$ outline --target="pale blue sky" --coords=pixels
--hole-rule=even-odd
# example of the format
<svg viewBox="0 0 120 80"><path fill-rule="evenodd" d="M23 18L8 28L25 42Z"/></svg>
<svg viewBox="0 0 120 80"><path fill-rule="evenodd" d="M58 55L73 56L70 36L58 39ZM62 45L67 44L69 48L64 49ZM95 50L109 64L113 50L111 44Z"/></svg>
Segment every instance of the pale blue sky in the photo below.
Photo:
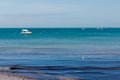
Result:
<svg viewBox="0 0 120 80"><path fill-rule="evenodd" d="M120 27L120 0L0 0L0 27L21 27L25 26L26 27L84 27Z"/></svg>

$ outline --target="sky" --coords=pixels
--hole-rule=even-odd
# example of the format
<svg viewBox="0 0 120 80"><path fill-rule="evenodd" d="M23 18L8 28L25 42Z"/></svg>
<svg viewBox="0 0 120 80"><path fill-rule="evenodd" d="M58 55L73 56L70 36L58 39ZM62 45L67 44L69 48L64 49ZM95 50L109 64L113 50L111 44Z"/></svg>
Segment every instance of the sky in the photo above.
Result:
<svg viewBox="0 0 120 80"><path fill-rule="evenodd" d="M0 0L0 27L120 27L120 0Z"/></svg>

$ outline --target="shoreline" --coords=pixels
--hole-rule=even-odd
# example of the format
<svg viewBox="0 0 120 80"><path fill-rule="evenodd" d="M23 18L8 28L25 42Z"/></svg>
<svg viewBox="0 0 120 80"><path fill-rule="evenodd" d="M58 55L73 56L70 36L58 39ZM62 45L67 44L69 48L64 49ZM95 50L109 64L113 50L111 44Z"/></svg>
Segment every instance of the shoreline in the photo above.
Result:
<svg viewBox="0 0 120 80"><path fill-rule="evenodd" d="M0 80L37 80L35 79L34 79L22 76L16 75L11 74L13 73L1 72L0 73Z"/></svg>
<svg viewBox="0 0 120 80"><path fill-rule="evenodd" d="M81 80L76 78L72 78L72 77L56 76L56 75L48 75L48 74L41 73L38 75L37 76L39 77L35 78L33 77L34 75L33 73L31 74L30 73L27 73L27 74L26 73L12 73L12 72L7 72L7 71L0 71L0 80ZM30 76L30 75L32 75ZM33 75L32 74L33 74ZM28 76L27 76L28 75ZM33 77L33 78L32 77Z"/></svg>

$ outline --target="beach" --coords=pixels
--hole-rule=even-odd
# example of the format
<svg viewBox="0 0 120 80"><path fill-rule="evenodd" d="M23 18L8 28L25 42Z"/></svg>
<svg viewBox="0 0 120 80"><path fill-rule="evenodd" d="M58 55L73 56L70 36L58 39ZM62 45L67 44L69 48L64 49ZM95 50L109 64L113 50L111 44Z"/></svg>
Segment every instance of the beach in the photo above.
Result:
<svg viewBox="0 0 120 80"><path fill-rule="evenodd" d="M17 73L10 73L10 72L0 72L0 80L81 80L76 78L64 77L63 76L53 76L53 75L42 74L42 73L36 76L39 76L39 78L33 78L29 76L29 77L27 77L28 75L30 75L28 72L26 77L26 74L22 73L22 75ZM32 74L31 75L32 75Z"/></svg>
<svg viewBox="0 0 120 80"><path fill-rule="evenodd" d="M9 73L4 73L0 72L0 80L34 80L36 79L32 79L25 77L12 75L12 73L7 74Z"/></svg>

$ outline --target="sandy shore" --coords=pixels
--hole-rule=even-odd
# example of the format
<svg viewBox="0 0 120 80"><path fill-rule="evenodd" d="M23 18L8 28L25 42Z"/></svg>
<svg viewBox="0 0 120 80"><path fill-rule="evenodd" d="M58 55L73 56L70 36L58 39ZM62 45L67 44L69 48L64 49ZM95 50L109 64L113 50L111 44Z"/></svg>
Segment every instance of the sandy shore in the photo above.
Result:
<svg viewBox="0 0 120 80"><path fill-rule="evenodd" d="M5 73L0 73L0 80L36 80L34 79L21 76L15 76L11 74Z"/></svg>
<svg viewBox="0 0 120 80"><path fill-rule="evenodd" d="M59 76L49 75L45 74L41 74L40 73L39 78L34 78L22 76L18 74L14 73L6 72L0 72L0 80L79 80L79 79L67 77ZM23 75L24 75L24 74L23 73Z"/></svg>

